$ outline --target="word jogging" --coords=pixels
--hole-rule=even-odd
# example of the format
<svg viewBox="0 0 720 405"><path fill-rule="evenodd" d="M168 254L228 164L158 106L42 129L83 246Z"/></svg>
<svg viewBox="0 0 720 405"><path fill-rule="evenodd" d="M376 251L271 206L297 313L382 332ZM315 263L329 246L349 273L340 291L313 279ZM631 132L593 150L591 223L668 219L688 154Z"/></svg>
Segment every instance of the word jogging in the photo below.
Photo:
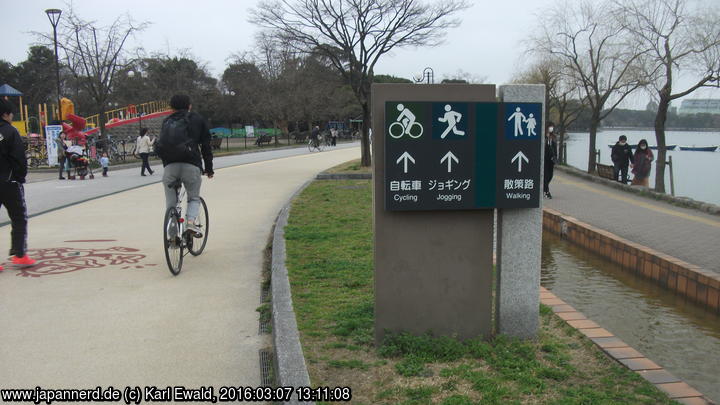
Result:
<svg viewBox="0 0 720 405"><path fill-rule="evenodd" d="M160 388L153 386L149 387L145 386L143 398L145 402L182 402L199 401L216 402L217 398L215 395L213 387L201 387L197 389L191 389L179 386Z"/></svg>

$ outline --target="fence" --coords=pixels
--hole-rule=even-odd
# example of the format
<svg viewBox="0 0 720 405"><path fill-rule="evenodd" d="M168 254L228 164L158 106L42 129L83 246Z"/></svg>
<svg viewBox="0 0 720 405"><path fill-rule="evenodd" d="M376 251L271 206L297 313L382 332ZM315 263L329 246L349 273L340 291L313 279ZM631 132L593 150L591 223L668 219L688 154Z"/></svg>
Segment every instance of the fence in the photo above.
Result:
<svg viewBox="0 0 720 405"><path fill-rule="evenodd" d="M169 110L169 103L165 101L152 101L136 105L128 105L121 108L118 108L105 112L105 123L120 121L146 115ZM100 114L97 114L86 118L88 129L97 128L99 125Z"/></svg>

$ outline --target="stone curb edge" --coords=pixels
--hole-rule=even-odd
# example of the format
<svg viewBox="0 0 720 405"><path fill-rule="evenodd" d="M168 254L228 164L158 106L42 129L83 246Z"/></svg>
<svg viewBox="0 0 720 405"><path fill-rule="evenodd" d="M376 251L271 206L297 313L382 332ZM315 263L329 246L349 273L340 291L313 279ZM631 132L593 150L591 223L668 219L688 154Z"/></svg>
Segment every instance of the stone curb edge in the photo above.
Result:
<svg viewBox="0 0 720 405"><path fill-rule="evenodd" d="M614 188L623 191L645 196L679 206L698 210L712 215L716 215L720 216L720 205L713 204L695 200L687 197L678 197L667 194L657 192L645 187L631 186L607 179L602 178L596 175L590 174L579 169L573 167L562 165L556 165L555 168L565 173Z"/></svg>
<svg viewBox="0 0 720 405"><path fill-rule="evenodd" d="M367 179L368 180L372 179L372 175L368 173L333 173L323 172L316 175L316 180L363 180Z"/></svg>
<svg viewBox="0 0 720 405"><path fill-rule="evenodd" d="M637 373L646 380L665 393L672 399L686 405L716 405L701 393L637 351L615 336L610 332L591 320L587 319L584 314L576 310L544 287L540 286L540 302L550 307L555 314L571 327L575 329L588 338L605 353L611 358L632 371Z"/></svg>
<svg viewBox="0 0 720 405"><path fill-rule="evenodd" d="M310 387L310 381L299 336L286 265L286 248L284 232L287 223L292 202L312 181L312 179L301 186L292 196L278 214L273 235L271 270L272 322L272 330L274 349L274 360L277 385L283 387ZM314 404L314 402L298 402L296 391L288 404Z"/></svg>

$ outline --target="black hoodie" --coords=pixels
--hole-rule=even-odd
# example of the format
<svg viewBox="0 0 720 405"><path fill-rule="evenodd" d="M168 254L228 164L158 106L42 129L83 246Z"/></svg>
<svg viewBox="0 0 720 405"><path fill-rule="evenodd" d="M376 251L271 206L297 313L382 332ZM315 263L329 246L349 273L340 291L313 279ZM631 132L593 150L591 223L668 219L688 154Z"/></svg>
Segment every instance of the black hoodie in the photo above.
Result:
<svg viewBox="0 0 720 405"><path fill-rule="evenodd" d="M27 172L27 162L25 154L25 145L21 137L16 128L6 121L0 118L0 182L7 182L12 181L24 183Z"/></svg>
<svg viewBox="0 0 720 405"><path fill-rule="evenodd" d="M611 158L613 162L616 166L628 166L633 159L633 155L631 147L627 143L624 145L620 145L619 141L612 147Z"/></svg>

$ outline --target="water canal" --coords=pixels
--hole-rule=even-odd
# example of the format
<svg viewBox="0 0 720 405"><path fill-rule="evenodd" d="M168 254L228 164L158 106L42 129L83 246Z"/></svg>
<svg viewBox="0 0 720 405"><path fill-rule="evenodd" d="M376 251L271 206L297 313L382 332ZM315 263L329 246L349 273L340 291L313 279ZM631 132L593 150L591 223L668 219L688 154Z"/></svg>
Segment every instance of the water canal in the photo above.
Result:
<svg viewBox="0 0 720 405"><path fill-rule="evenodd" d="M543 236L543 242L541 284L566 302L675 375L700 391L713 400L720 402L720 317L709 312L662 288L633 275L625 273L620 267L546 232Z"/></svg>

